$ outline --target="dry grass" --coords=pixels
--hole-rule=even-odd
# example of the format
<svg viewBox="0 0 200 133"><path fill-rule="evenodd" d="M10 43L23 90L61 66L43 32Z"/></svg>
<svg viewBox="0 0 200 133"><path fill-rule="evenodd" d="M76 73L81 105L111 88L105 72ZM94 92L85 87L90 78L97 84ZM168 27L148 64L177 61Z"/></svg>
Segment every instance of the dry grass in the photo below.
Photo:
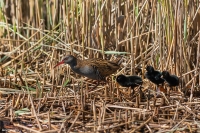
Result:
<svg viewBox="0 0 200 133"><path fill-rule="evenodd" d="M199 132L200 115L199 114L199 92L200 76L199 72L200 64L200 45L199 38L200 18L199 1L177 0L137 0L131 1L125 0L89 1L73 0L62 1L50 0L38 0L34 1L20 0L5 0L0 2L0 34L1 38L0 47L0 90L1 94L0 113L0 119L4 122L6 130L17 132L21 130L29 132L121 132ZM179 76L182 82L179 88L182 92L172 91L170 97L163 93L160 98L149 98L139 95L131 96L131 92L124 88L117 86L113 76L110 78L110 82L106 85L102 84L92 92L87 91L93 86L78 75L75 75L68 66L63 66L53 70L53 66L65 55L70 53L80 58L103 58L111 60L116 56L120 54L125 59L120 70L115 75L123 73L127 75L138 74L145 80L143 91L155 94L152 84L144 78L146 64L150 64L160 71L167 70ZM138 67L143 71L140 73L136 72Z"/></svg>

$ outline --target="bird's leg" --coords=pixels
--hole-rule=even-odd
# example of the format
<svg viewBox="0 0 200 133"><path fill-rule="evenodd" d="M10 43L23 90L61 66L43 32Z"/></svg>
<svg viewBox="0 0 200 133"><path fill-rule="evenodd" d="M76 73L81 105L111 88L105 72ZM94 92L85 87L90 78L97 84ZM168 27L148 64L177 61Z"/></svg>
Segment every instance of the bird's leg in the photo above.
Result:
<svg viewBox="0 0 200 133"><path fill-rule="evenodd" d="M141 100L146 98L146 97L145 93L142 91L142 87L143 88L141 84L139 87L139 89L140 101L143 101Z"/></svg>
<svg viewBox="0 0 200 133"><path fill-rule="evenodd" d="M85 110L84 112L85 106L85 96L83 92L83 77L81 77L81 103L80 101L81 105L81 109L83 110L82 114L83 122L85 119Z"/></svg>
<svg viewBox="0 0 200 133"><path fill-rule="evenodd" d="M131 87L132 92L132 96L134 96L135 91L134 88L135 87Z"/></svg>
<svg viewBox="0 0 200 133"><path fill-rule="evenodd" d="M148 100L149 101L151 97L150 96L150 89L148 87L148 98L147 96Z"/></svg>
<svg viewBox="0 0 200 133"><path fill-rule="evenodd" d="M140 85L139 88L139 93L142 97L143 92L141 88L142 88L142 85Z"/></svg>
<svg viewBox="0 0 200 133"><path fill-rule="evenodd" d="M170 94L171 86L168 86L168 83L166 87L167 93L167 97L170 97Z"/></svg>
<svg viewBox="0 0 200 133"><path fill-rule="evenodd" d="M134 87L132 87L130 88L134 91L132 93L133 99L136 95L136 99L139 98L138 100L141 101L141 100L144 96L144 94L141 88L142 88L142 84L141 86L140 84L137 92L135 95Z"/></svg>
<svg viewBox="0 0 200 133"><path fill-rule="evenodd" d="M95 89L100 83L100 81L102 81L106 83L108 83L108 81L106 80L97 80L97 83L93 88L89 90L89 92Z"/></svg>
<svg viewBox="0 0 200 133"><path fill-rule="evenodd" d="M139 91L136 96L136 102L135 106L138 107L139 107L139 105L143 96L144 93L143 93L141 89L142 88L142 84L141 86L140 84L138 90L139 88L138 92ZM138 96L138 94L139 94L139 95Z"/></svg>
<svg viewBox="0 0 200 133"><path fill-rule="evenodd" d="M160 95L160 90L159 85L156 85L156 97L159 97Z"/></svg>
<svg viewBox="0 0 200 133"><path fill-rule="evenodd" d="M150 98L150 93L149 95L147 94L146 93L146 89L144 90L142 90L143 86L141 84L138 89L139 92L138 91L137 96L139 93L140 98L140 101L145 101L143 100L147 98L147 100L149 96Z"/></svg>
<svg viewBox="0 0 200 133"><path fill-rule="evenodd" d="M95 89L99 84L99 80L98 80L96 85L89 90L89 92Z"/></svg>
<svg viewBox="0 0 200 133"><path fill-rule="evenodd" d="M169 93L169 98L170 96L170 91L174 89L172 88L174 87L170 86Z"/></svg>

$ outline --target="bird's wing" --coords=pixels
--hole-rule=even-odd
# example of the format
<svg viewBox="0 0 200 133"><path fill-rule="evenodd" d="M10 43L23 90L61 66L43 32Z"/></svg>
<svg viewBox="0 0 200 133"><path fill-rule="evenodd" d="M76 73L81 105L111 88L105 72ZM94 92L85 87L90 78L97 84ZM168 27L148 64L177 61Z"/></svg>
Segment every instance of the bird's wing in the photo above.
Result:
<svg viewBox="0 0 200 133"><path fill-rule="evenodd" d="M119 65L113 62L102 59L98 59L99 58L95 59L92 59L84 60L88 62L88 64L94 68L96 69L94 70L98 72L97 73L103 77L109 76L110 75L114 73L119 69Z"/></svg>
<svg viewBox="0 0 200 133"><path fill-rule="evenodd" d="M161 72L157 71L156 70L155 77L156 81L157 80L161 78L162 74Z"/></svg>

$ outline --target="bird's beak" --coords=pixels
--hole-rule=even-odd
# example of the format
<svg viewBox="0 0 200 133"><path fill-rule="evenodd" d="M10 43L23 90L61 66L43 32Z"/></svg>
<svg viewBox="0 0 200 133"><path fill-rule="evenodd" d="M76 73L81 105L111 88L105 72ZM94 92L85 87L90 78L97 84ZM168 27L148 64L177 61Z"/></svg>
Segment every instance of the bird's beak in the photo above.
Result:
<svg viewBox="0 0 200 133"><path fill-rule="evenodd" d="M54 68L62 64L64 64L64 61L59 62L57 65L56 65L52 68Z"/></svg>

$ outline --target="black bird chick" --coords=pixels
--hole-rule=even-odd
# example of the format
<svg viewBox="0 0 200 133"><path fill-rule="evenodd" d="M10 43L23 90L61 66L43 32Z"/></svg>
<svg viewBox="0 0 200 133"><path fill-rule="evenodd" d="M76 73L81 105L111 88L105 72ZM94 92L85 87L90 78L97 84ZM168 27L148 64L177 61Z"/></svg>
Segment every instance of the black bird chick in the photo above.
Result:
<svg viewBox="0 0 200 133"><path fill-rule="evenodd" d="M179 85L179 78L175 75L170 75L168 71L164 71L162 72L163 78L167 83L168 83L170 87L177 86Z"/></svg>
<svg viewBox="0 0 200 133"><path fill-rule="evenodd" d="M5 131L4 122L0 120L0 131L1 133L5 133Z"/></svg>
<svg viewBox="0 0 200 133"><path fill-rule="evenodd" d="M146 68L147 72L145 73L145 77L152 82L157 85L162 84L164 83L164 79L161 78L162 74L160 71L153 70L155 69L151 66L147 66Z"/></svg>
<svg viewBox="0 0 200 133"><path fill-rule="evenodd" d="M117 75L116 81L123 87L129 87L133 88L138 86L142 84L143 82L141 77L135 75L131 76L119 75L118 77Z"/></svg>

